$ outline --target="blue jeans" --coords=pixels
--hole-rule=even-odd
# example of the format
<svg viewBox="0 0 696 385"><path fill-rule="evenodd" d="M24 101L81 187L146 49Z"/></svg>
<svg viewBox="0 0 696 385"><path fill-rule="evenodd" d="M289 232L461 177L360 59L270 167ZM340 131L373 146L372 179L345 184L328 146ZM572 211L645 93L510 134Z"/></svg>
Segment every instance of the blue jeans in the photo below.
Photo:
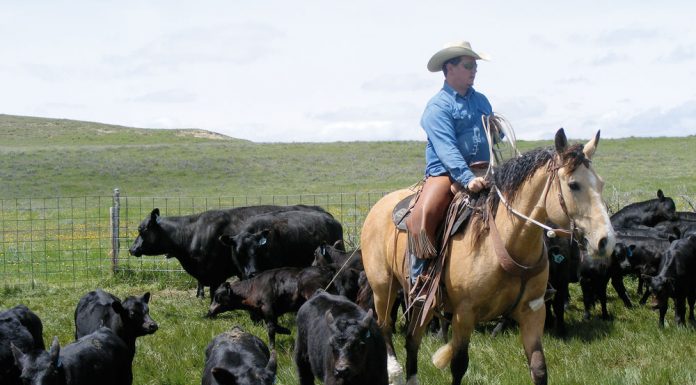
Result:
<svg viewBox="0 0 696 385"><path fill-rule="evenodd" d="M427 259L418 258L414 255L410 253L409 259L410 257L410 282L413 286L417 277L422 273L424 269L427 264Z"/></svg>

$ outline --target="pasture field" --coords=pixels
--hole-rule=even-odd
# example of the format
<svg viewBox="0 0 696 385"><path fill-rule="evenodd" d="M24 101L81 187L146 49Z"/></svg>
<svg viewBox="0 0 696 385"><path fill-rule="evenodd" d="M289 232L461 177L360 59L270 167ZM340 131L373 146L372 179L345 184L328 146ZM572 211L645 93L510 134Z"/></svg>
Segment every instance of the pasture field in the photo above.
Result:
<svg viewBox="0 0 696 385"><path fill-rule="evenodd" d="M73 311L81 295L99 286L121 297L152 291L151 314L161 327L156 334L139 339L134 365L134 384L200 384L205 346L215 335L237 324L266 340L265 327L252 324L245 312L226 313L214 320L203 319L209 301L195 298L195 283L185 274L171 269L177 262L166 263L158 273L137 271L138 263L163 263L163 257L144 262L128 260L135 268L111 274L103 234L110 230L103 224L104 208L80 203L98 197L110 197L113 188L119 187L123 196L141 203L128 205L123 239L133 239L137 224L151 208L192 196L191 201L213 197L253 197L285 195L385 192L412 184L422 177L424 142L254 143L215 135L199 130L148 130L73 121L0 115L0 211L2 226L15 220L16 211L4 202L14 202L31 218L57 215L57 237L28 254L46 257L77 242L80 256L56 262L81 265L80 274L56 278L70 281L70 285L23 285L10 278L15 271L0 272L0 310L23 302L38 314L44 323L44 338L47 343L57 334L62 345L72 342L74 330ZM636 281L626 280L635 308L627 310L609 287L611 321L594 318L583 322L581 294L578 285L571 285L571 308L566 314L570 336L564 340L547 333L544 339L550 384L696 384L696 329L677 327L672 322L673 308L668 312L666 329L657 329L657 314L645 306L637 306ZM679 210L691 210L696 197L695 136L676 138L632 138L601 141L593 163L606 182L604 198L612 211L632 202L654 197L658 187L674 198ZM474 334L470 349L470 365L463 384L530 384L526 363L516 328L491 339L491 324L484 324ZM420 384L450 384L449 370L436 370L429 359L441 343L435 336L426 336L419 356ZM297 384L292 358L293 336L277 336L279 359L278 384ZM55 229L35 228L31 222L28 231L2 234L2 245L13 236L12 244L32 243ZM26 206L26 198L46 198L49 206L55 201L61 204L55 211ZM327 202L329 210L346 222L343 206ZM519 142L521 151L552 144L548 142ZM402 336L398 333L395 342L402 363L405 358ZM294 330L294 315L285 315L280 323ZM12 250L2 247L0 261L10 258ZM350 217L358 229L362 213ZM85 219L64 224L70 215ZM231 204L219 198L212 206ZM20 261L33 269L37 261ZM572 139L573 129L565 131Z"/></svg>

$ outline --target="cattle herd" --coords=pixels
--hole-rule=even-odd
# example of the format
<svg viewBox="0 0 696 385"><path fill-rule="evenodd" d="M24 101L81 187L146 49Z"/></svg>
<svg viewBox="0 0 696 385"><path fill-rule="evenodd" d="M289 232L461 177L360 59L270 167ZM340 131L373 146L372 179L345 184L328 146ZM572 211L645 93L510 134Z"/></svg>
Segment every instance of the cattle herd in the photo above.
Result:
<svg viewBox="0 0 696 385"><path fill-rule="evenodd" d="M274 384L278 364L275 351L275 334L291 334L290 330L277 321L284 313L296 313L295 363L300 385L313 384L316 377L326 384L388 384L385 342L375 320L370 289L363 272L360 250L345 251L341 224L321 207L304 205L286 206L264 205L209 211L189 216L163 217L156 208L139 224L137 237L129 251L133 256L158 255L175 258L198 283L197 296L205 297L204 287L209 287L210 303L207 316L212 318L225 311L245 310L252 320L265 322L269 344L236 326L214 338L203 352L205 363L201 381L202 385L225 384ZM696 299L696 214L676 211L674 201L658 191L657 198L625 206L610 218L618 239L610 260L598 260L584 252L582 241L577 239L547 238L549 265L549 293L546 325L560 335L567 334L563 313L569 300L569 283L579 282L585 307L584 318L589 318L594 304L600 302L602 318L610 318L606 303L609 280L626 307L633 306L626 292L622 277L629 275L637 276L642 305L653 295L650 306L659 310L659 325L663 327L670 297L675 301L675 324L686 324L686 304L689 308L688 320L694 324L694 303ZM85 294L75 308L75 341L62 347L55 337L47 352L44 342L42 320L22 304L0 312L0 384L106 384L132 384L132 362L136 352L136 338L157 332L158 325L149 315L150 292L122 299L98 289Z"/></svg>

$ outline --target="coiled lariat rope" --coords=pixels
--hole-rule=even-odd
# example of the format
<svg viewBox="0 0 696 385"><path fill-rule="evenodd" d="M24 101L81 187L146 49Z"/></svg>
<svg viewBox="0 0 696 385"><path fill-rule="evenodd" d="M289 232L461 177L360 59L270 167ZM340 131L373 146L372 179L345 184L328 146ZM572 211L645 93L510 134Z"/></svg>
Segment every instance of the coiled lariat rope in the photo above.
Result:
<svg viewBox="0 0 696 385"><path fill-rule="evenodd" d="M503 161L501 152L498 146L501 140L499 134L502 132L509 143L516 157L522 156L516 145L516 136L512 125L502 116L492 114L481 116L482 123L489 145L489 155L490 157L489 166L486 173L486 179L491 174L491 180L495 172L494 167L498 166ZM559 229L555 229L531 218L514 209L508 202L502 194L499 189L494 186L492 188L497 194L502 202L508 210L517 216L540 227L545 230L548 238L555 238ZM491 127L495 129L495 133L491 133Z"/></svg>

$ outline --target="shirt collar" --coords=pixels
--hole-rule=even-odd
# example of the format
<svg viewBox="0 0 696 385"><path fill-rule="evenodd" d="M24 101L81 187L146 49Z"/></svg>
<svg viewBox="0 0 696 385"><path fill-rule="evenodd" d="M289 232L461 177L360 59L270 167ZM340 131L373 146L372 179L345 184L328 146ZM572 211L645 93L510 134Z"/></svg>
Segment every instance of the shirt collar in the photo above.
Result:
<svg viewBox="0 0 696 385"><path fill-rule="evenodd" d="M473 94L474 90L473 86L469 87L465 95L458 94L456 90L454 90L445 80L443 86L442 90L443 90L447 93L456 98L458 96L466 99L467 98Z"/></svg>

